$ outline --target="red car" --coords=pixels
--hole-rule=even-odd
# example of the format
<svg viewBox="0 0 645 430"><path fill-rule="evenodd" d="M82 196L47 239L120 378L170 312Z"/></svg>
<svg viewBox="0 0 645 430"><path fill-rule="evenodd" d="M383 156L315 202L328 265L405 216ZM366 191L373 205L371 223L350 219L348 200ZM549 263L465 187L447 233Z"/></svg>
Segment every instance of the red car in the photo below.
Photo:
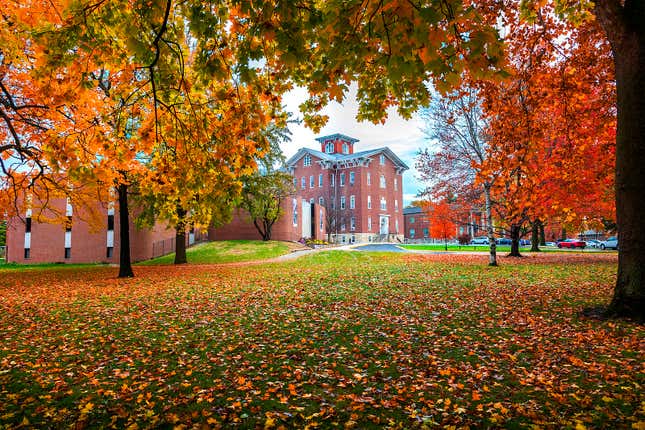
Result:
<svg viewBox="0 0 645 430"><path fill-rule="evenodd" d="M577 248L584 249L586 245L586 242L580 240L574 239L565 239L567 240L560 241L557 243L557 247L560 248Z"/></svg>

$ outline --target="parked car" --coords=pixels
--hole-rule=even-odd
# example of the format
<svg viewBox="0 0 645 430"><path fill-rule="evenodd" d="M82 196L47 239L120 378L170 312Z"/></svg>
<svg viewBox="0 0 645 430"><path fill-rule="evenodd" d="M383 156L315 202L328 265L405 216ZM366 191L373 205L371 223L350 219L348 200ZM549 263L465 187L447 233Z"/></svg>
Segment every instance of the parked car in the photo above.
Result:
<svg viewBox="0 0 645 430"><path fill-rule="evenodd" d="M587 246L591 247L592 248L600 248L601 246L601 241L593 239L591 239L586 241Z"/></svg>
<svg viewBox="0 0 645 430"><path fill-rule="evenodd" d="M531 244L531 240L529 239L520 239L520 246L530 246Z"/></svg>
<svg viewBox="0 0 645 430"><path fill-rule="evenodd" d="M557 242L557 247L560 248L579 248L584 249L586 245L586 242L576 239L565 239L565 240Z"/></svg>
<svg viewBox="0 0 645 430"><path fill-rule="evenodd" d="M482 236L481 237L477 237L473 238L470 242L470 244L484 244L488 245L489 243L488 237Z"/></svg>
<svg viewBox="0 0 645 430"><path fill-rule="evenodd" d="M554 247L556 246L556 242L546 242L545 245L548 246Z"/></svg>
<svg viewBox="0 0 645 430"><path fill-rule="evenodd" d="M610 237L606 240L600 243L600 247L602 250L609 249L618 249L618 246L617 237Z"/></svg>
<svg viewBox="0 0 645 430"><path fill-rule="evenodd" d="M511 239L507 238L497 238L496 240L496 244L501 245L509 245L512 243Z"/></svg>

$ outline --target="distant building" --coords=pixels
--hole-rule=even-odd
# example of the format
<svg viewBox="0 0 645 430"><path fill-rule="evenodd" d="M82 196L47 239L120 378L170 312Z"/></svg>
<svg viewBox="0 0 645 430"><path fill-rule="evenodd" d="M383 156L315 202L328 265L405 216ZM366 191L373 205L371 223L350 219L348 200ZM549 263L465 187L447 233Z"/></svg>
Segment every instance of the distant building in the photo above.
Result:
<svg viewBox="0 0 645 430"><path fill-rule="evenodd" d="M430 239L430 221L427 213L420 207L413 206L403 209L404 221L404 233L406 241L426 241Z"/></svg>
<svg viewBox="0 0 645 430"><path fill-rule="evenodd" d="M292 175L298 197L326 208L327 217L326 223L333 240L338 243L347 243L381 241L403 241L404 236L403 209L403 185L402 174L409 167L387 147L355 152L353 147L359 140L342 134L334 134L317 138L321 149L301 148L287 162L287 167Z"/></svg>

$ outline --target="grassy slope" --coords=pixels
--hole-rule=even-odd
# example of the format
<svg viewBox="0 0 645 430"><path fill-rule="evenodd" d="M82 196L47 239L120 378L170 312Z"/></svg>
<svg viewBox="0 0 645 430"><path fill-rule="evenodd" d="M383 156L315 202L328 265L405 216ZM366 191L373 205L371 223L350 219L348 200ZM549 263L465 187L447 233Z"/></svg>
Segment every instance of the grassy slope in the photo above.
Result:
<svg viewBox="0 0 645 430"><path fill-rule="evenodd" d="M135 279L116 280L112 269L15 273L9 282L0 283L0 325L3 329L0 362L0 427L24 425L63 427L171 427L176 424L252 428L302 428L306 426L364 428L432 428L445 425L507 428L524 427L531 423L550 428L629 428L645 419L642 398L645 327L624 321L601 321L578 317L580 308L608 302L616 274L615 255L550 254L516 260L501 258L502 267L489 269L481 255L401 255L332 251L317 253L289 263L242 267L139 267Z"/></svg>
<svg viewBox="0 0 645 430"><path fill-rule="evenodd" d="M236 262L267 259L276 257L285 254L289 252L288 246L284 242L274 241L235 240L231 241L218 241L199 244L187 249L187 258L189 263L198 264L206 264ZM141 265L153 265L172 264L174 260L174 253L140 263L137 263Z"/></svg>

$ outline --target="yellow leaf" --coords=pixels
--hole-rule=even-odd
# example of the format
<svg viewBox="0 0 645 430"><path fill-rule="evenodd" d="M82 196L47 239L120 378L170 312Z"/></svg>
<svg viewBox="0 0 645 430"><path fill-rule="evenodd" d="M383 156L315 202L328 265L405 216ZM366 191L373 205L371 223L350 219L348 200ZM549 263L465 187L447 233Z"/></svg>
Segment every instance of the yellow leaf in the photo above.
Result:
<svg viewBox="0 0 645 430"><path fill-rule="evenodd" d="M639 421L637 422L632 424L632 429L639 430L645 430L645 421Z"/></svg>
<svg viewBox="0 0 645 430"><path fill-rule="evenodd" d="M275 427L275 419L271 417L267 417L264 426L265 429L271 429Z"/></svg>

